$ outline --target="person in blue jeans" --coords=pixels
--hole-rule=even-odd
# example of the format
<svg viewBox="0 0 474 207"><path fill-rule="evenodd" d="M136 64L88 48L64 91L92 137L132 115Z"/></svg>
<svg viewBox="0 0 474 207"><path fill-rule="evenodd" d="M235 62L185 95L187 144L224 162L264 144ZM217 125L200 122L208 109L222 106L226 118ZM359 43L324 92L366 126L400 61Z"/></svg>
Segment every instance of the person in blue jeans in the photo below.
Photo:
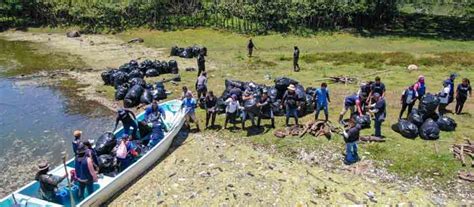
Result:
<svg viewBox="0 0 474 207"><path fill-rule="evenodd" d="M98 180L97 173L94 168L94 166L92 158L88 156L86 152L87 150L85 145L81 143L78 147L77 151L77 155L75 161L75 170L78 182L79 182L79 198L81 199L85 197L85 192L86 188L89 196L90 195L94 192L93 183Z"/></svg>
<svg viewBox="0 0 474 207"><path fill-rule="evenodd" d="M346 146L346 153L344 161L345 164L349 165L354 163L358 161L360 159L359 158L357 150L357 142L359 139L359 135L361 128L361 126L355 123L354 119L350 119L348 129L343 132L344 142L345 140Z"/></svg>
<svg viewBox="0 0 474 207"><path fill-rule="evenodd" d="M386 113L386 104L385 100L379 93L375 93L373 97L374 97L375 102L371 107L371 108L370 112L374 114L374 122L375 132L374 136L381 138L383 138L381 131L381 126L384 121L385 121Z"/></svg>
<svg viewBox="0 0 474 207"><path fill-rule="evenodd" d="M131 110L127 109L121 108L117 110L117 116L115 126L113 131L115 131L117 127L119 122L121 121L123 125L124 134L128 134L129 135L131 134L133 139L137 139L137 134L138 126L136 121L136 117L134 113ZM133 128L132 133L130 133L130 127L132 127Z"/></svg>
<svg viewBox="0 0 474 207"><path fill-rule="evenodd" d="M330 101L329 92L327 88L327 84L323 82L321 85L321 88L317 89L315 93L315 98L314 96L316 108L315 115L315 120L318 120L319 114L321 110L324 110L325 117L325 121L328 121L328 103L330 103Z"/></svg>
<svg viewBox="0 0 474 207"><path fill-rule="evenodd" d="M291 116L293 116L295 120L295 125L298 125L298 113L297 113L299 106L299 102L298 97L295 91L296 89L295 85L291 84L290 84L287 91L285 92L281 101L282 105L279 107L283 108L283 104L285 106L286 114L286 125L288 128L289 124L289 120Z"/></svg>

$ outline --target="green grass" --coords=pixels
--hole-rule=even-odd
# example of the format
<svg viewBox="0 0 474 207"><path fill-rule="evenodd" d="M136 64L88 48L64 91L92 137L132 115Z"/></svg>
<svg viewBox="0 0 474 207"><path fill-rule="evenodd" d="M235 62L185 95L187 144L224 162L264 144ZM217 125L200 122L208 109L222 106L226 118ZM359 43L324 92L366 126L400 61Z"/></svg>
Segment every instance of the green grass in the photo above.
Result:
<svg viewBox="0 0 474 207"><path fill-rule="evenodd" d="M207 46L209 53L207 60L210 77L209 86L219 96L224 88L224 79L235 79L271 85L274 81L263 79L267 75L271 75L272 79L278 76L287 76L298 80L305 86L318 87L322 82L315 80L331 76L343 75L355 77L361 80L372 80L375 76L370 74L377 72L387 87L388 119L383 125L383 132L387 139L385 143L362 144L359 153L374 160L387 162L390 171L406 177L420 176L426 178L434 178L436 182L443 183L454 178L458 170L462 169L460 162L454 160L450 150L451 145L471 136L474 131L471 124L474 120L471 116L474 112L474 104L469 99L464 108L469 114L460 116L451 116L458 122L458 129L453 133L442 132L439 141L425 141L418 138L414 140L405 139L390 129L391 125L396 123L400 108L399 97L404 88L414 83L420 73L426 76L428 91L435 93L440 90L442 81L452 72L457 72L462 77L474 77L474 41L435 40L391 37L364 38L346 34L318 35L307 37L272 35L252 37L256 45L255 57L251 59L246 57L246 44L249 37L230 33L205 29L169 32L138 30L117 34L121 38L126 40L136 37L144 38L144 45L157 48L166 48L167 53L172 45L186 46L197 44ZM344 146L341 138L337 135L330 140L308 136L301 138L291 138L279 139L274 137L271 130L255 136L248 136L246 131L229 132L221 129L222 137L230 137L247 140L252 143L269 147L273 146L281 153L291 155L303 148L314 150L322 148L334 148L342 151ZM336 121L341 108L344 96L356 92L358 85L329 84L332 100L330 107L330 120ZM178 86L166 85L173 93L173 97L177 97L182 85L193 86L196 73L182 72L183 82ZM292 47L297 44L301 51L302 59L300 63L302 71L298 73L292 73ZM408 64L416 64L420 66L420 71L409 72L405 69ZM284 118L278 117L276 121L277 128L283 126ZM201 127L204 123L204 112L199 110ZM313 114L302 118L301 123L313 119ZM223 125L224 116L218 116L217 124ZM363 135L373 134L373 129L362 131ZM449 109L455 107L450 104Z"/></svg>

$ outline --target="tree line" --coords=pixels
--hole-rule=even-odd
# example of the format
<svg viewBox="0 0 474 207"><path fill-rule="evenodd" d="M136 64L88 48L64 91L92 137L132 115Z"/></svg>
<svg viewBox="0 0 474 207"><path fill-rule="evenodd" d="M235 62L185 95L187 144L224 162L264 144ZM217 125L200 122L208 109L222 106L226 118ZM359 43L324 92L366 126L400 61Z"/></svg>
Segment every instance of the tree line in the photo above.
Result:
<svg viewBox="0 0 474 207"><path fill-rule="evenodd" d="M215 27L243 33L266 33L270 31L295 33L308 31L312 32L322 30L338 30L348 28L363 30L377 29L395 25L410 26L414 25L402 21L417 21L417 18L410 18L413 14L400 13L399 8L402 4L413 3L413 0L302 0L156 0L15 0L5 0L0 3L0 28L5 28L29 26L78 26L85 32L95 33L102 32L115 32L122 31L128 28L143 27L168 30L193 27ZM456 28L461 27L472 26L474 2L459 0L466 9L468 15L460 17L448 17L448 23L442 25ZM421 18L432 18L438 20L436 16L422 15Z"/></svg>

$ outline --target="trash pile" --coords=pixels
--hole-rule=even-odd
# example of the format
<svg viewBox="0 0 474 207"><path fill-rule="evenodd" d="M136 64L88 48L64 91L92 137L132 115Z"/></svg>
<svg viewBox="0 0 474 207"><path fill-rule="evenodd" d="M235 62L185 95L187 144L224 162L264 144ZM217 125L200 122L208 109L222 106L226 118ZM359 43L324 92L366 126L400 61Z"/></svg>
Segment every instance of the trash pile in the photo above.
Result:
<svg viewBox="0 0 474 207"><path fill-rule="evenodd" d="M178 56L184 58L192 58L196 57L201 53L205 56L207 56L207 48L205 47L200 47L195 45L193 46L188 47L184 48L181 48L177 46L172 47L171 49L170 56Z"/></svg>
<svg viewBox="0 0 474 207"><path fill-rule="evenodd" d="M178 74L178 65L175 60L165 61L156 61L146 60L140 63L134 60L121 66L117 69L110 69L100 74L105 85L109 85L114 86L116 90L115 95L115 100L124 100L124 106L128 108L137 106L141 103L146 104L150 104L153 99L159 100L166 99L167 95L163 82L158 82L155 87L144 80L145 77L154 77L167 73ZM180 81L179 75L172 80Z"/></svg>
<svg viewBox="0 0 474 207"><path fill-rule="evenodd" d="M457 126L456 122L451 118L445 115L440 116L436 111L438 107L439 103L439 97L429 93L421 98L418 109L414 108L409 115L408 120L400 120L397 124L393 126L394 131L400 134L404 137L412 139L416 138L419 135L422 139L429 140L435 140L439 138L440 131L454 131Z"/></svg>
<svg viewBox="0 0 474 207"><path fill-rule="evenodd" d="M315 137L324 136L328 139L332 138L333 133L339 133L341 130L333 125L329 122L321 121L310 121L305 124L303 128L300 126L295 125L291 127L288 127L284 129L278 129L274 131L274 135L279 138L284 138L287 136L297 136L302 137L306 134L308 133Z"/></svg>
<svg viewBox="0 0 474 207"><path fill-rule="evenodd" d="M471 141L466 139L464 144L454 144L452 147L453 154L455 158L461 161L462 165L462 166L466 166L465 156L463 155L467 155L471 157L471 167L474 167L474 143Z"/></svg>
<svg viewBox="0 0 474 207"><path fill-rule="evenodd" d="M114 150L117 144L117 140L114 134L110 132L106 132L98 138L95 147L95 149L97 153L99 165L100 172L98 173L110 174L108 173L113 173L116 171L117 167L117 161Z"/></svg>
<svg viewBox="0 0 474 207"><path fill-rule="evenodd" d="M296 89L295 91L300 101L300 110L298 110L298 116L302 116L314 112L314 103L312 101L315 89L310 87L305 90L305 88L295 80L284 77L279 77L274 80L275 84L274 86L267 86L251 82L246 82L234 80L225 80L225 89L217 101L218 111L220 113L224 113L226 108L225 101L233 94L237 95L239 102L241 102L243 92L247 90L253 95L254 99L241 104L248 111L252 111L257 114L259 113L256 104L260 98L264 89L266 89L272 105L274 116L284 116L284 109L280 108L281 104L281 100L285 92L290 84L295 85Z"/></svg>

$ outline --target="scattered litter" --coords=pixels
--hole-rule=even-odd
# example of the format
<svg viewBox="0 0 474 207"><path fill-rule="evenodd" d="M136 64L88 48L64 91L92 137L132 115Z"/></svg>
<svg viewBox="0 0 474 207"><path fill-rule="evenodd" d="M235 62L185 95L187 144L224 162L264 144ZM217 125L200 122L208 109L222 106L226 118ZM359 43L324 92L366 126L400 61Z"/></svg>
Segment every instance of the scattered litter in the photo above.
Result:
<svg viewBox="0 0 474 207"><path fill-rule="evenodd" d="M467 155L471 157L471 167L474 167L474 143L471 141L466 139L464 144L454 144L452 147L453 154L456 159L460 160L463 166L466 166L465 156L463 155Z"/></svg>

